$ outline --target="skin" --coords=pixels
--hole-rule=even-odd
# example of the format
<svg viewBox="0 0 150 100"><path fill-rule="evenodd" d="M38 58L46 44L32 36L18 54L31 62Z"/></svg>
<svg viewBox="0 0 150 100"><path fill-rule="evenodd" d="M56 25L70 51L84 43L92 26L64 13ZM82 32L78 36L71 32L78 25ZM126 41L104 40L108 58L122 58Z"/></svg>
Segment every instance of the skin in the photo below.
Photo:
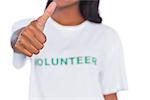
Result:
<svg viewBox="0 0 150 100"><path fill-rule="evenodd" d="M22 53L27 56L31 57L34 54L39 54L40 50L44 47L44 43L46 42L46 37L43 32L45 25L48 19L53 13L56 7L56 3L54 2L52 2L42 16L41 16L37 19L31 22L30 23L29 25L21 29L19 33L16 32L16 35L18 35L18 37L14 45L12 41L12 47L13 47L15 52ZM13 38L12 36L12 40L16 40Z"/></svg>
<svg viewBox="0 0 150 100"><path fill-rule="evenodd" d="M36 20L32 21L28 26L24 27L21 29L15 32L13 36L12 37L11 41L11 45L15 53L16 52L21 53L27 56L32 57L33 54L39 54L40 50L44 47L44 43L46 42L46 37L43 32L45 24L47 21L49 17L53 18L54 20L60 24L68 26L72 25L76 25L80 24L86 20L81 16L79 9L79 0L52 0L55 2L52 2L42 16L41 16ZM110 94L104 95L105 100L118 100L117 97L117 93L114 93ZM71 13L72 12L74 13Z"/></svg>
<svg viewBox="0 0 150 100"><path fill-rule="evenodd" d="M104 95L104 99L107 100L118 100L117 93L110 93L112 94Z"/></svg>

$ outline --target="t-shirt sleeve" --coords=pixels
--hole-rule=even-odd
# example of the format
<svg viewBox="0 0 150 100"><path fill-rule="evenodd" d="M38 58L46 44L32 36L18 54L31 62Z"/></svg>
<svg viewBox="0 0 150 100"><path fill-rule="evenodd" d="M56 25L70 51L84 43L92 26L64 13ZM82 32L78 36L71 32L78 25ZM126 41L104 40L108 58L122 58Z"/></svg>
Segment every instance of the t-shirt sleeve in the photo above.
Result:
<svg viewBox="0 0 150 100"><path fill-rule="evenodd" d="M13 66L19 69L20 68L22 68L24 66L27 59L31 59L30 58L25 56L24 54L13 52ZM13 34L22 28L26 26L33 20L35 19L33 18L25 18L27 19L22 19L16 22L12 25L12 31L11 29L12 33Z"/></svg>
<svg viewBox="0 0 150 100"><path fill-rule="evenodd" d="M106 43L105 45L103 58L102 69L100 73L100 80L102 88L102 92L104 96L105 95L118 92L122 90L127 90L128 88L127 84L127 80L125 68L125 64L123 51L123 47L121 41L117 32L113 29L112 28L109 32L112 34L108 34L107 38L105 42Z"/></svg>

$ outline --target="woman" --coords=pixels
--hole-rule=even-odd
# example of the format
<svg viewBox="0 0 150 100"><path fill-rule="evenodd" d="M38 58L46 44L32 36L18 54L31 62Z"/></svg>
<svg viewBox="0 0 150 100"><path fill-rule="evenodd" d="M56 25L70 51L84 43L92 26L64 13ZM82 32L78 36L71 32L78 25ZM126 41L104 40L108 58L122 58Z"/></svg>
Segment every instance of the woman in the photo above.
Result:
<svg viewBox="0 0 150 100"><path fill-rule="evenodd" d="M43 15L36 19L32 18L20 21L16 23L13 27L13 31L14 33L11 39L11 43L14 53L13 63L16 68L22 68L25 62L27 57L31 59L31 67L30 90L30 94L29 99L32 100L117 100L117 92L121 90L127 90L127 84L124 66L124 62L123 53L121 42L118 35L116 31L110 27L102 24L102 18L100 17L98 12L99 0L52 0L48 0L47 5L45 11Z"/></svg>

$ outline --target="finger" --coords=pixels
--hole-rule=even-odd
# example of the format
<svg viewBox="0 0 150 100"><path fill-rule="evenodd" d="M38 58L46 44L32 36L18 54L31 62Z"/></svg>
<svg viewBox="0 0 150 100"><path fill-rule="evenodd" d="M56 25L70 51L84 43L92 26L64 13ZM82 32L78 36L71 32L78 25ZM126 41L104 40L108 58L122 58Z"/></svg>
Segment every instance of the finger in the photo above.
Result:
<svg viewBox="0 0 150 100"><path fill-rule="evenodd" d="M50 16L51 18L51 16L53 13L56 7L56 2L51 2L47 9L45 10L44 14L37 19L37 21L40 26L44 26L47 21Z"/></svg>
<svg viewBox="0 0 150 100"><path fill-rule="evenodd" d="M38 54L39 52L39 50L34 47L29 41L26 37L22 37L21 41L20 39L22 46L23 44L23 47L31 53Z"/></svg>
<svg viewBox="0 0 150 100"><path fill-rule="evenodd" d="M36 29L35 22L34 20L33 23L32 21L30 25L29 25L27 30L26 31L31 33L31 31L33 35L34 33L34 35L41 43L45 43L46 41L46 37L44 33L42 32L37 28Z"/></svg>
<svg viewBox="0 0 150 100"><path fill-rule="evenodd" d="M29 33L25 32L24 32L23 36L25 36L34 47L39 50L43 48L43 44L38 41L33 35L29 35Z"/></svg>
<svg viewBox="0 0 150 100"><path fill-rule="evenodd" d="M30 56L34 55L27 50L21 45L20 45L18 41L15 45L16 50L17 50L27 56L32 57Z"/></svg>

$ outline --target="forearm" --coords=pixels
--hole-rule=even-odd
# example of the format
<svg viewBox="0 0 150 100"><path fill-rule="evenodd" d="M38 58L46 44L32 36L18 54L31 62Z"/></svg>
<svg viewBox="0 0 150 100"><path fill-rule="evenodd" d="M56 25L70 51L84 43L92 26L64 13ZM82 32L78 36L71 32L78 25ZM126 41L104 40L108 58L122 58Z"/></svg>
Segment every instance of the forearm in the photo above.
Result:
<svg viewBox="0 0 150 100"><path fill-rule="evenodd" d="M117 95L116 93L111 93L113 94L105 95L104 96L105 100L118 100Z"/></svg>
<svg viewBox="0 0 150 100"><path fill-rule="evenodd" d="M11 41L9 42L11 42L11 46L14 52L19 53L21 53L15 49L15 45L20 33L24 27L14 32L11 37Z"/></svg>
<svg viewBox="0 0 150 100"><path fill-rule="evenodd" d="M23 28L22 28L18 30L13 33L11 37L11 41L9 42L11 42L11 46L13 50L13 63L14 67L19 68L23 67L25 63L26 59L26 56L20 52L15 49L15 45L17 40L20 33Z"/></svg>

